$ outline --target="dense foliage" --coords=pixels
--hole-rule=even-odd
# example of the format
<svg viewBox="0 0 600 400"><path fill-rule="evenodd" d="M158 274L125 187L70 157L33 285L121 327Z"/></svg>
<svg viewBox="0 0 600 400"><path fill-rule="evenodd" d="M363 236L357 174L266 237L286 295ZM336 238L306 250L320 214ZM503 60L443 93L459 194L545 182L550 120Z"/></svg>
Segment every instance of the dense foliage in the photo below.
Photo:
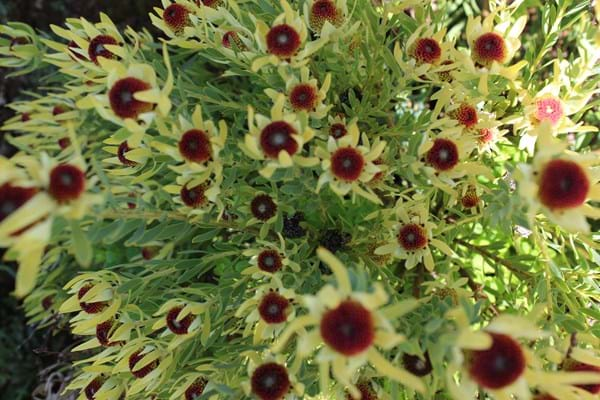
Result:
<svg viewBox="0 0 600 400"><path fill-rule="evenodd" d="M145 30L119 29L105 13L95 22L73 17L44 34L16 21L0 26L0 67L13 69L12 74L43 73L38 90L9 105L16 115L3 125L18 153L0 160L0 245L7 250L4 260L18 263L15 297L22 298L32 325L50 331L66 321L80 342L74 347L67 391L83 399L461 399L595 399L600 391L600 343L597 227L599 211L598 97L600 76L600 5L578 0L486 2L481 9L476 1L256 0L162 0L149 19L164 37L156 38Z"/></svg>

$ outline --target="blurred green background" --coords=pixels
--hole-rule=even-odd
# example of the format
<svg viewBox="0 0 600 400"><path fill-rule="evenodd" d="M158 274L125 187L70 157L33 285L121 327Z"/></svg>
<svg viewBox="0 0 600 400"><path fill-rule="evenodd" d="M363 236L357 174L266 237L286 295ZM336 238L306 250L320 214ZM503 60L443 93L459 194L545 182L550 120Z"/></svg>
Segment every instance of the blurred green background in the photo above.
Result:
<svg viewBox="0 0 600 400"><path fill-rule="evenodd" d="M61 396L60 393L70 379L70 349L74 342L61 318L52 318L50 327L40 330L27 326L25 317L18 301L11 297L10 293L14 288L14 272L17 266L0 264L0 400L58 400L75 399L75 395ZM94 0L90 1L72 0L0 0L0 24L9 21L19 21L27 23L39 30L49 32L49 24L61 25L66 18L82 16L96 22L100 11L105 12L120 26L130 25L137 28L146 27L150 29L148 14L154 5L160 5L160 0ZM34 75L5 79L8 71L0 69L0 124L12 116L12 112L4 105L19 98L24 90L35 88L38 76ZM14 151L4 140L4 133L0 133L0 154L10 156ZM0 258L4 254L0 249Z"/></svg>

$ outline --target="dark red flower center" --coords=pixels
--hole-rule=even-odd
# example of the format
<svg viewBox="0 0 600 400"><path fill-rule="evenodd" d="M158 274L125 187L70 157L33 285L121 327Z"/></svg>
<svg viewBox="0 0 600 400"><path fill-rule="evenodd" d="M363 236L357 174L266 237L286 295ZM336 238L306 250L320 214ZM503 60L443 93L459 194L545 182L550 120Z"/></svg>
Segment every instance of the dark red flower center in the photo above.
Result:
<svg viewBox="0 0 600 400"><path fill-rule="evenodd" d="M334 176L341 180L349 182L358 180L365 166L365 160L362 154L357 149L350 147L344 147L336 150L331 157L331 170Z"/></svg>
<svg viewBox="0 0 600 400"><path fill-rule="evenodd" d="M71 144L70 138L66 137L65 137L58 139L58 144L61 149L63 150L69 147Z"/></svg>
<svg viewBox="0 0 600 400"><path fill-rule="evenodd" d="M468 104L462 103L456 112L456 120L462 125L467 128L471 128L478 123L478 114L476 108Z"/></svg>
<svg viewBox="0 0 600 400"><path fill-rule="evenodd" d="M179 315L183 308L183 306L179 306L171 309L167 314L166 319L166 323L169 330L175 334L180 335L187 334L190 326L195 319L195 316L192 314L188 314L182 319L178 320Z"/></svg>
<svg viewBox="0 0 600 400"><path fill-rule="evenodd" d="M520 344L508 335L494 333L490 333L492 340L492 344L490 348L486 350L481 350L471 351L469 355L469 373L474 381L484 388L491 389L501 389L515 382L524 372L526 365L525 357Z"/></svg>
<svg viewBox="0 0 600 400"><path fill-rule="evenodd" d="M270 324L275 324L282 323L286 321L289 313L290 301L278 293L273 291L268 293L262 298L258 308L261 318L266 322Z"/></svg>
<svg viewBox="0 0 600 400"><path fill-rule="evenodd" d="M195 0L196 5L200 6L201 5L208 7L214 8L219 4L220 4L222 0Z"/></svg>
<svg viewBox="0 0 600 400"><path fill-rule="evenodd" d="M427 234L425 230L421 225L411 223L405 225L401 227L397 236L398 243L407 251L413 251L425 248L428 244L428 239Z"/></svg>
<svg viewBox="0 0 600 400"><path fill-rule="evenodd" d="M55 116L65 113L67 111L67 107L62 105L55 105L52 110L52 115Z"/></svg>
<svg viewBox="0 0 600 400"><path fill-rule="evenodd" d="M151 111L153 109L153 105L149 103L137 100L134 98L134 94L138 92L150 89L150 85L142 80L131 77L118 80L112 87L109 92L109 99L111 108L116 115L121 118L131 118L136 119L140 114Z"/></svg>
<svg viewBox="0 0 600 400"><path fill-rule="evenodd" d="M144 358L145 354L142 354L142 348L130 355L128 362L129 367L130 371L136 378L141 379L145 377L155 369L157 368L159 363L157 359L137 370L134 370L139 362Z"/></svg>
<svg viewBox="0 0 600 400"><path fill-rule="evenodd" d="M476 207L479 203L479 198L474 187L469 187L461 199L461 203L464 208L471 208Z"/></svg>
<svg viewBox="0 0 600 400"><path fill-rule="evenodd" d="M238 33L235 31L229 31L225 32L222 38L222 43L223 47L227 48L231 48L232 47L232 43L234 43L237 48L241 50L245 50L246 48Z"/></svg>
<svg viewBox="0 0 600 400"><path fill-rule="evenodd" d="M293 87L289 95L289 100L291 105L293 109L297 111L301 110L308 111L314 110L317 105L317 101L318 97L317 89L313 86L309 84L299 84Z"/></svg>
<svg viewBox="0 0 600 400"><path fill-rule="evenodd" d="M452 140L439 138L435 140L433 145L426 155L427 162L435 169L439 171L446 171L451 169L457 165L459 160L459 154L457 146Z"/></svg>
<svg viewBox="0 0 600 400"><path fill-rule="evenodd" d="M266 272L273 273L281 269L282 267L282 262L281 255L275 250L263 250L258 256L258 266L261 270Z"/></svg>
<svg viewBox="0 0 600 400"><path fill-rule="evenodd" d="M68 53L73 60L77 59L82 60L86 60L85 56L84 56L78 52L72 51L75 49L81 49L79 46L75 41L71 40L67 45L67 47Z"/></svg>
<svg viewBox="0 0 600 400"><path fill-rule="evenodd" d="M211 158L211 145L210 140L206 132L198 129L192 129L183 134L178 144L179 151L182 156L189 161L200 163L203 163L207 161Z"/></svg>
<svg viewBox="0 0 600 400"><path fill-rule="evenodd" d="M339 139L347 134L347 129L345 125L341 123L335 123L330 126L329 132L330 136L334 137L335 139Z"/></svg>
<svg viewBox="0 0 600 400"><path fill-rule="evenodd" d="M41 304L44 310L47 310L51 308L54 303L54 295L49 295L47 296L46 296L42 299Z"/></svg>
<svg viewBox="0 0 600 400"><path fill-rule="evenodd" d="M286 367L274 362L271 362L260 365L253 373L251 379L251 389L254 394L262 400L280 400L287 394L291 386L291 384Z"/></svg>
<svg viewBox="0 0 600 400"><path fill-rule="evenodd" d="M301 44L301 39L299 33L291 26L287 24L278 24L280 25L273 26L266 35L266 41L268 52L282 58L286 59L292 57L298 50Z"/></svg>
<svg viewBox="0 0 600 400"><path fill-rule="evenodd" d="M598 379L600 379L600 367L592 365L576 362L568 366L566 370L573 372L594 372L598 374ZM590 393L595 394L600 393L600 383L592 383L588 384L575 385L578 387Z"/></svg>
<svg viewBox="0 0 600 400"><path fill-rule="evenodd" d="M128 145L127 141L123 141L119 146L117 152L117 156L120 162L124 165L129 166L133 166L137 165L137 163L126 158L126 153L131 150Z"/></svg>
<svg viewBox="0 0 600 400"><path fill-rule="evenodd" d="M96 394L100 389L104 383L105 382L105 378L98 376L91 381L86 385L84 389L84 393L85 397L89 400L95 400L95 396Z"/></svg>
<svg viewBox="0 0 600 400"><path fill-rule="evenodd" d="M38 191L36 188L29 188L14 186L10 183L6 183L0 187L0 222L2 221L30 200Z"/></svg>
<svg viewBox="0 0 600 400"><path fill-rule="evenodd" d="M356 384L357 388L360 393L360 400L377 400L378 398L376 392L372 388L369 382L363 381ZM358 398L353 397L350 393L346 392L346 400L358 400Z"/></svg>
<svg viewBox="0 0 600 400"><path fill-rule="evenodd" d="M30 120L31 120L31 115L29 113L25 112L21 114L21 122L26 122Z"/></svg>
<svg viewBox="0 0 600 400"><path fill-rule="evenodd" d="M484 65L488 64L494 61L501 63L504 62L507 55L506 45L504 39L499 34L492 32L488 32L477 38L474 44L474 59Z"/></svg>
<svg viewBox="0 0 600 400"><path fill-rule="evenodd" d="M185 205L192 208L196 208L204 206L207 204L208 200L205 195L205 191L209 188L206 184L200 184L194 187L188 189L187 184L181 188L180 192L180 196L182 200Z"/></svg>
<svg viewBox="0 0 600 400"><path fill-rule="evenodd" d="M260 137L260 144L265 155L270 158L277 158L280 151L285 151L290 155L294 155L298 150L298 142L291 136L297 133L293 126L284 121L274 121L263 128Z"/></svg>
<svg viewBox="0 0 600 400"><path fill-rule="evenodd" d="M186 400L195 400L199 398L203 393L207 384L207 380L203 378L197 378L186 390L184 396Z"/></svg>
<svg viewBox="0 0 600 400"><path fill-rule="evenodd" d="M538 195L542 204L551 209L565 209L577 207L581 205L585 202L590 189L590 182L585 172L581 166L575 162L568 160L556 159L550 161L544 166L539 178L539 188Z"/></svg>
<svg viewBox="0 0 600 400"><path fill-rule="evenodd" d="M419 356L406 353L403 354L402 360L404 368L408 371L417 376L422 377L427 375L431 373L432 369L431 361L427 352L426 351L423 358Z"/></svg>
<svg viewBox="0 0 600 400"><path fill-rule="evenodd" d="M121 344L122 342L116 341L118 342L111 342L110 337L114 331L116 326L114 323L114 320L110 319L97 325L96 328L96 337L98 341L101 345L105 347L109 347Z"/></svg>
<svg viewBox="0 0 600 400"><path fill-rule="evenodd" d="M346 356L352 356L360 353L368 349L373 343L375 336L375 325L371 312L358 302L351 300L347 300L342 302L334 309L328 311L323 315L320 325L320 332L322 337L326 344L336 351Z"/></svg>
<svg viewBox="0 0 600 400"><path fill-rule="evenodd" d="M92 302L85 302L81 300L85 295L88 291L94 287L94 284L88 283L80 288L78 292L78 296L79 304L82 310L89 314L96 314L101 312L108 307L108 303L106 301Z"/></svg>
<svg viewBox="0 0 600 400"><path fill-rule="evenodd" d="M331 0L317 0L313 2L310 12L309 22L312 29L317 31L321 30L322 27L327 20L330 23L335 26L337 26L342 22L339 14L340 14L333 1Z"/></svg>
<svg viewBox="0 0 600 400"><path fill-rule="evenodd" d="M71 201L79 198L85 189L85 175L83 171L74 165L68 164L60 164L53 168L50 173L50 180L48 190L49 194L59 203Z"/></svg>
<svg viewBox="0 0 600 400"><path fill-rule="evenodd" d="M175 3L170 5L164 10L163 15L163 19L167 26L172 30L177 33L181 32L189 22L189 10L184 6L180 4Z"/></svg>
<svg viewBox="0 0 600 400"><path fill-rule="evenodd" d="M91 61L98 64L98 57L103 57L108 59L112 59L116 57L113 53L106 49L105 45L118 45L118 41L114 38L108 35L98 35L91 40L89 44L88 50L88 54Z"/></svg>
<svg viewBox="0 0 600 400"><path fill-rule="evenodd" d="M436 63L440 60L442 52L441 48L439 44L435 39L431 38L421 38L416 41L414 45L413 56L420 62L432 64Z"/></svg>
<svg viewBox="0 0 600 400"><path fill-rule="evenodd" d="M276 214L277 209L277 205L270 196L265 194L261 194L256 196L252 201L250 206L253 216L259 220L266 221L271 218Z"/></svg>

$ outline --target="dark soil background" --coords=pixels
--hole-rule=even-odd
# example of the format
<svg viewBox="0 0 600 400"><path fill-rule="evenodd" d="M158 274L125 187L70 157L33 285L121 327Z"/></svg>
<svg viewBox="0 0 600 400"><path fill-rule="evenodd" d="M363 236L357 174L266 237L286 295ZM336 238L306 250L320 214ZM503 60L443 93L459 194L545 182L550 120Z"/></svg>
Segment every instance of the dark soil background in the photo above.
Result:
<svg viewBox="0 0 600 400"><path fill-rule="evenodd" d="M0 399L5 400L59 400L74 399L74 396L61 396L60 392L68 383L70 376L69 363L70 349L75 342L58 318L50 327L40 330L27 326L25 317L18 301L9 295L14 288L14 273L16 266L0 262ZM93 22L99 21L99 12L107 13L117 25L123 27L129 25L138 28L146 27L151 30L148 14L154 5L160 5L160 0L0 0L0 23L11 21L18 21L27 23L41 31L49 32L49 24L63 25L65 18L82 16ZM34 90L37 84L35 75L7 79L6 75L9 71L0 68L0 124L12 116L12 111L5 107L6 104L19 99L23 90ZM0 154L10 157L15 151L4 141L4 133L0 132ZM0 249L0 260L3 253Z"/></svg>

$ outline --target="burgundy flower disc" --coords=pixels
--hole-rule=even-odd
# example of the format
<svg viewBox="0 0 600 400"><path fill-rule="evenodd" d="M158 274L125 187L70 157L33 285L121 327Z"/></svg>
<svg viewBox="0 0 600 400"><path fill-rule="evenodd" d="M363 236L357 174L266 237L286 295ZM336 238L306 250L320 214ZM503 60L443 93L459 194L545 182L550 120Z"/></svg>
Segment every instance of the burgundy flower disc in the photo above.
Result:
<svg viewBox="0 0 600 400"><path fill-rule="evenodd" d="M173 31L177 33L181 32L189 22L189 15L190 11L184 6L180 4L174 3L165 8L163 15L163 19L166 25Z"/></svg>
<svg viewBox="0 0 600 400"><path fill-rule="evenodd" d="M334 176L343 181L350 182L358 180L365 166L365 160L362 154L357 149L350 147L344 147L336 150L331 157L331 170Z"/></svg>
<svg viewBox="0 0 600 400"><path fill-rule="evenodd" d="M66 137L65 137L58 139L58 144L61 149L63 150L69 147L71 144L70 138Z"/></svg>
<svg viewBox="0 0 600 400"><path fill-rule="evenodd" d="M340 25L341 21L341 16L333 0L317 0L313 2L310 12L309 20L310 26L313 30L317 31L321 30L325 22L327 21L333 25L336 26Z"/></svg>
<svg viewBox="0 0 600 400"><path fill-rule="evenodd" d="M78 199L81 196L85 189L85 175L83 171L76 166L69 164L59 164L50 171L48 192L57 202L62 203Z"/></svg>
<svg viewBox="0 0 600 400"><path fill-rule="evenodd" d="M461 205L465 208L471 208L476 207L479 203L479 198L474 187L469 187L461 199Z"/></svg>
<svg viewBox="0 0 600 400"><path fill-rule="evenodd" d="M600 367L592 365L582 363L578 362L575 362L570 364L567 368L568 371L575 372L596 372L599 376L600 380ZM590 393L595 394L600 393L600 383L593 383L589 384L576 385L576 386Z"/></svg>
<svg viewBox="0 0 600 400"><path fill-rule="evenodd" d="M281 255L275 250L263 250L258 256L257 264L260 270L271 273L274 273L282 268L282 262Z"/></svg>
<svg viewBox="0 0 600 400"><path fill-rule="evenodd" d="M406 353L403 354L402 360L404 368L408 371L417 376L422 377L427 375L431 373L432 369L431 361L427 352L426 351L423 358L419 356Z"/></svg>
<svg viewBox="0 0 600 400"><path fill-rule="evenodd" d="M544 97L544 98L537 100L535 104L536 108L535 114L534 116L536 120L541 122L546 121L550 123L553 126L557 125L560 120L564 114L563 106L560 100L556 98L550 97Z"/></svg>
<svg viewBox="0 0 600 400"><path fill-rule="evenodd" d="M505 41L499 34L492 32L488 32L480 36L475 40L473 52L473 58L481 64L487 65L494 61L501 63L504 62L507 55L507 51Z"/></svg>
<svg viewBox="0 0 600 400"><path fill-rule="evenodd" d="M286 395L291 387L291 384L286 367L274 362L270 362L261 365L254 370L251 379L251 387L252 393L262 400L280 400Z"/></svg>
<svg viewBox="0 0 600 400"><path fill-rule="evenodd" d="M363 381L356 384L357 387L361 395L360 400L377 400L378 398L377 394L372 388L369 382ZM346 395L346 400L358 400L358 398L354 398L351 394L347 392Z"/></svg>
<svg viewBox="0 0 600 400"><path fill-rule="evenodd" d="M318 97L318 93L317 89L313 86L309 84L298 84L291 89L289 96L289 100L291 105L294 110L299 111L310 111L314 110L317 104Z"/></svg>
<svg viewBox="0 0 600 400"><path fill-rule="evenodd" d="M64 113L68 111L65 105L55 105L52 110L52 114L53 116L57 116Z"/></svg>
<svg viewBox="0 0 600 400"><path fill-rule="evenodd" d="M207 161L211 158L211 145L210 140L206 132L198 129L191 129L184 133L179 141L178 146L181 155L187 160L192 162L203 163Z"/></svg>
<svg viewBox="0 0 600 400"><path fill-rule="evenodd" d="M84 56L78 52L72 50L77 49L81 49L78 44L74 41L71 40L67 45L67 48L69 56L74 60L78 59L81 60L86 60L85 56Z"/></svg>
<svg viewBox="0 0 600 400"><path fill-rule="evenodd" d="M375 336L375 323L371 312L358 302L351 300L345 300L338 305L337 308L327 311L322 317L320 325L320 333L325 343L337 352L347 356L352 356L360 353L368 349L373 343Z"/></svg>
<svg viewBox="0 0 600 400"><path fill-rule="evenodd" d="M10 183L4 183L0 188L0 222L2 221L30 200L38 191L36 188L29 188L14 186Z"/></svg>
<svg viewBox="0 0 600 400"><path fill-rule="evenodd" d="M269 324L275 324L282 323L286 321L289 313L290 301L286 298L276 292L273 291L266 294L261 300L258 307L259 313L262 320Z"/></svg>
<svg viewBox="0 0 600 400"><path fill-rule="evenodd" d="M203 393L207 384L207 380L203 378L197 378L186 390L184 394L185 400L195 400L199 398Z"/></svg>
<svg viewBox="0 0 600 400"><path fill-rule="evenodd" d="M129 77L118 80L111 88L108 95L111 108L116 115L121 118L129 118L136 119L140 114L151 111L153 109L153 105L149 103L137 100L134 98L134 94L138 92L147 90L151 88L149 84L139 79L133 77Z"/></svg>
<svg viewBox="0 0 600 400"><path fill-rule="evenodd" d="M471 378L481 386L488 389L500 389L510 385L516 381L525 372L526 362L525 357L522 349L519 343L507 335L495 333L490 333L492 340L491 348L484 350L471 351L469 355L469 365L468 370Z"/></svg>
<svg viewBox="0 0 600 400"><path fill-rule="evenodd" d="M117 152L117 156L119 160L123 165L128 166L134 166L138 164L134 161L127 159L126 154L127 152L131 150L128 145L127 141L123 141L119 146Z"/></svg>
<svg viewBox="0 0 600 400"><path fill-rule="evenodd" d="M236 47L240 50L246 50L246 47L239 35L236 31L226 31L223 36L221 42L224 48L232 48L232 43L234 43Z"/></svg>
<svg viewBox="0 0 600 400"><path fill-rule="evenodd" d="M415 42L413 50L413 56L419 61L423 63L433 64L438 62L441 58L442 52L441 48L439 44L436 39L430 38L420 38Z"/></svg>
<svg viewBox="0 0 600 400"><path fill-rule="evenodd" d="M98 376L88 383L85 387L83 391L85 396L88 400L95 400L95 396L102 386L105 380L102 376Z"/></svg>
<svg viewBox="0 0 600 400"><path fill-rule="evenodd" d="M215 8L220 4L222 0L194 0L195 4L199 6L202 5L208 7Z"/></svg>
<svg viewBox="0 0 600 400"><path fill-rule="evenodd" d="M459 106L459 107L456 111L456 120L462 125L467 128L471 128L478 123L478 114L476 108L468 104L464 103Z"/></svg>
<svg viewBox="0 0 600 400"><path fill-rule="evenodd" d="M144 358L145 354L142 354L142 348L130 355L128 362L130 372L138 379L142 379L158 367L159 361L155 360L139 369L134 371L134 369L138 363Z"/></svg>
<svg viewBox="0 0 600 400"><path fill-rule="evenodd" d="M459 160L459 155L458 148L452 140L439 138L435 140L433 145L426 155L426 160L432 167L438 171L446 171L451 169L457 165Z"/></svg>
<svg viewBox="0 0 600 400"><path fill-rule="evenodd" d="M533 400L559 400L549 394L538 394L533 397Z"/></svg>
<svg viewBox="0 0 600 400"><path fill-rule="evenodd" d="M110 341L110 337L115 329L115 325L114 320L110 319L97 325L96 328L96 337L98 341L102 346L107 347L115 346L123 343L119 341L114 342Z"/></svg>
<svg viewBox="0 0 600 400"><path fill-rule="evenodd" d="M94 284L88 283L80 288L78 292L78 296L79 304L82 310L89 314L96 314L102 312L108 305L107 301L91 302L85 302L81 300L85 295L88 291L94 287Z"/></svg>
<svg viewBox="0 0 600 400"><path fill-rule="evenodd" d="M26 122L30 120L31 120L31 115L29 113L25 112L21 114L21 122Z"/></svg>
<svg viewBox="0 0 600 400"><path fill-rule="evenodd" d="M581 166L575 162L569 160L559 159L549 161L540 172L538 195L542 204L551 209L567 209L577 207L584 203L590 190L590 182L586 174Z"/></svg>
<svg viewBox="0 0 600 400"><path fill-rule="evenodd" d="M90 41L88 49L88 53L90 60L96 64L98 64L98 57L103 57L108 59L112 59L116 57L113 53L106 49L105 45L118 45L118 41L111 36L107 35L98 35Z"/></svg>
<svg viewBox="0 0 600 400"><path fill-rule="evenodd" d="M169 330L175 334L180 335L187 334L190 326L195 319L195 316L192 314L187 314L182 320L178 320L179 315L183 308L183 306L178 306L173 308L167 313L166 318L166 323Z"/></svg>
<svg viewBox="0 0 600 400"><path fill-rule="evenodd" d="M424 228L420 225L414 223L410 223L401 227L397 236L398 243L402 246L403 249L407 251L412 251L419 250L425 248L428 244L428 239L427 234Z"/></svg>
<svg viewBox="0 0 600 400"><path fill-rule="evenodd" d="M43 309L46 310L50 309L54 303L54 295L47 295L49 296L46 296L42 299L41 304Z"/></svg>
<svg viewBox="0 0 600 400"><path fill-rule="evenodd" d="M264 194L260 194L255 197L252 201L250 207L252 213L254 217L262 221L267 221L275 215L277 211L277 205L269 195Z"/></svg>
<svg viewBox="0 0 600 400"><path fill-rule="evenodd" d="M291 26L284 23L272 27L266 35L266 41L268 52L281 58L288 59L294 55L298 50L301 44L300 34Z"/></svg>
<svg viewBox="0 0 600 400"><path fill-rule="evenodd" d="M291 136L297 133L293 126L284 121L273 121L262 129L260 137L260 141L261 147L265 155L270 158L277 158L280 151L286 151L290 156L294 154L298 151L298 142Z"/></svg>
<svg viewBox="0 0 600 400"><path fill-rule="evenodd" d="M205 206L209 202L205 195L205 192L208 188L206 184L200 184L192 188L188 188L187 184L181 187L180 196L184 204L189 207L193 208L197 208Z"/></svg>
<svg viewBox="0 0 600 400"><path fill-rule="evenodd" d="M341 123L335 123L330 126L329 132L330 136L334 137L335 139L339 139L347 134L347 129L345 125Z"/></svg>

